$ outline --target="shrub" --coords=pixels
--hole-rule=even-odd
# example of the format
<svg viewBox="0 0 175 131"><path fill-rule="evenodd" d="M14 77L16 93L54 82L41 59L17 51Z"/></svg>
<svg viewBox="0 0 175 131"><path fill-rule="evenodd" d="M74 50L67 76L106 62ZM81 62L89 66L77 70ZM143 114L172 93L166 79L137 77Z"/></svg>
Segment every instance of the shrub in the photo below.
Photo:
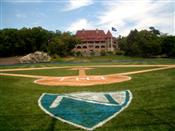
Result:
<svg viewBox="0 0 175 131"><path fill-rule="evenodd" d="M100 54L102 56L106 56L106 52L105 51L101 51Z"/></svg>
<svg viewBox="0 0 175 131"><path fill-rule="evenodd" d="M124 55L126 53L123 51L119 50L115 52L115 55Z"/></svg>

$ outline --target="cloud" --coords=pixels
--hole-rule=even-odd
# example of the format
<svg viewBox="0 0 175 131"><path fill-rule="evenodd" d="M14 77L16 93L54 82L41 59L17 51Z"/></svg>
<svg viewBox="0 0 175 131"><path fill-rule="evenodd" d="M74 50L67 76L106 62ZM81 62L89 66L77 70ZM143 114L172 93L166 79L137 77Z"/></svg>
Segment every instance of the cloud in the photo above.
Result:
<svg viewBox="0 0 175 131"><path fill-rule="evenodd" d="M93 4L93 0L69 0L68 4L65 8L64 11L69 11L77 9L85 6L89 6L89 5Z"/></svg>
<svg viewBox="0 0 175 131"><path fill-rule="evenodd" d="M137 28L138 29L143 29L151 27L149 26L154 26L164 32L173 33L173 16L174 18L173 11L173 4L171 0L169 1L158 1L146 0L138 1L140 0L135 0L133 1L117 1L105 2L103 3L106 8L102 11L98 17L98 24L106 28L111 28L112 26L116 27L121 35L127 35L131 29Z"/></svg>
<svg viewBox="0 0 175 131"><path fill-rule="evenodd" d="M94 25L93 27L92 23L85 19L80 19L76 21L71 24L67 29L67 31L70 31L75 33L77 30L86 29L94 29Z"/></svg>

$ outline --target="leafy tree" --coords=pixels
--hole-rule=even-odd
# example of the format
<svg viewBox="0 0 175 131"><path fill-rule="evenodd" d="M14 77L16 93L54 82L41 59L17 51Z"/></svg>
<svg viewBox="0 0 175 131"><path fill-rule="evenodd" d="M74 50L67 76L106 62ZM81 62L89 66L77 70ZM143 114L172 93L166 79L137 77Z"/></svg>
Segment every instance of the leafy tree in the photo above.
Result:
<svg viewBox="0 0 175 131"><path fill-rule="evenodd" d="M127 44L126 48L127 50L126 51L127 55L137 55L139 52L139 47L138 49L139 41L139 34L137 30L136 29L133 31L131 31L126 40Z"/></svg>
<svg viewBox="0 0 175 131"><path fill-rule="evenodd" d="M149 57L155 56L160 54L161 50L161 46L160 42L161 44L160 38L155 35L157 34L150 33L150 32L146 30L142 30L141 32L140 30L139 37L140 38L139 42L140 56Z"/></svg>
<svg viewBox="0 0 175 131"><path fill-rule="evenodd" d="M62 56L71 55L71 50L74 48L75 44L80 43L80 41L68 32L62 33L58 30L55 32L46 30L41 27L34 27L32 28L23 28L19 30L15 29L6 29L0 30L0 56L9 56L22 55L30 53L38 50L47 52L47 51L51 52L51 54L55 53ZM54 50L54 45L55 46L55 49ZM57 48L59 47L59 49L57 49ZM57 44L58 42L58 46ZM57 50L58 51L54 51Z"/></svg>
<svg viewBox="0 0 175 131"><path fill-rule="evenodd" d="M161 47L160 42L161 44L161 39L155 34L150 31L144 30L143 30L139 32L135 29L136 30L131 31L127 37L119 38L119 45L120 49L124 51L125 53L125 55L134 56L135 56L152 57L156 55L159 55L161 51Z"/></svg>
<svg viewBox="0 0 175 131"><path fill-rule="evenodd" d="M118 43L119 49L124 51L125 50L126 51L128 47L127 48L127 44L126 37L121 37L121 35L118 39Z"/></svg>
<svg viewBox="0 0 175 131"><path fill-rule="evenodd" d="M57 54L61 56L63 55L64 44L61 39L60 40L57 36L57 38L55 38L49 43L48 48L50 54L53 55Z"/></svg>
<svg viewBox="0 0 175 131"><path fill-rule="evenodd" d="M16 31L18 30L15 29L3 29L5 30L1 31L1 39L0 37L1 41L0 43L1 47L1 51L0 55L3 56L8 56L6 55L13 56L15 53L15 46L17 43L17 35Z"/></svg>
<svg viewBox="0 0 175 131"><path fill-rule="evenodd" d="M167 55L167 57L175 57L175 36L166 36L162 38L162 53Z"/></svg>
<svg viewBox="0 0 175 131"><path fill-rule="evenodd" d="M60 56L63 56L72 55L72 50L75 46L77 44L81 42L76 38L75 37L70 35L70 34L66 32L67 33L60 34L62 35L58 34L60 35L54 37L49 44L48 49L49 53L52 54L56 54Z"/></svg>
<svg viewBox="0 0 175 131"><path fill-rule="evenodd" d="M148 28L152 31L151 32L157 35L160 35L160 31L151 26L151 27Z"/></svg>

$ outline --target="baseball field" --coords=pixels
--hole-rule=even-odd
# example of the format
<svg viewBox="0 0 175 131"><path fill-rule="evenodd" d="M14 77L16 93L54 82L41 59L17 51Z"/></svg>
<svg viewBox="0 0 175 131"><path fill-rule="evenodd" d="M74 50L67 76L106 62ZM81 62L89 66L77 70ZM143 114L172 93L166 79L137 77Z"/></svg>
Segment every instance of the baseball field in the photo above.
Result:
<svg viewBox="0 0 175 131"><path fill-rule="evenodd" d="M0 66L0 130L6 131L7 130L47 130L51 131L84 130L63 122L52 117L42 111L38 105L38 100L42 93L66 94L67 93L91 91L89 92L108 92L130 90L133 96L132 101L126 109L102 126L94 129L98 131L105 131L142 130L175 130L175 115L174 111L175 107L175 59L137 59L135 60L126 60L128 61L121 60L105 62L105 60L100 62L93 60L82 62L47 63L33 64L22 64L10 66Z"/></svg>

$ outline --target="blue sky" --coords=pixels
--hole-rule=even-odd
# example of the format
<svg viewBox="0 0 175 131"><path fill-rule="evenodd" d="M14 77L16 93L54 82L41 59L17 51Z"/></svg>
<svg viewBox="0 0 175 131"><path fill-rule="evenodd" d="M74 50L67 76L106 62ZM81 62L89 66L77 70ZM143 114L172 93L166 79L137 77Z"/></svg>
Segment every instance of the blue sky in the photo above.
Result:
<svg viewBox="0 0 175 131"><path fill-rule="evenodd" d="M76 32L76 30L85 29L102 29L106 31L111 29L111 27L115 27L117 30L117 32L112 34L116 36L121 35L127 35L131 30L136 28L139 30L144 29L148 29L151 25L158 29L162 32L171 34L175 35L175 2L172 0L0 0L1 10L0 16L1 20L0 27L1 29L6 28L15 28L30 27L41 26L46 29L54 31L56 30Z"/></svg>

